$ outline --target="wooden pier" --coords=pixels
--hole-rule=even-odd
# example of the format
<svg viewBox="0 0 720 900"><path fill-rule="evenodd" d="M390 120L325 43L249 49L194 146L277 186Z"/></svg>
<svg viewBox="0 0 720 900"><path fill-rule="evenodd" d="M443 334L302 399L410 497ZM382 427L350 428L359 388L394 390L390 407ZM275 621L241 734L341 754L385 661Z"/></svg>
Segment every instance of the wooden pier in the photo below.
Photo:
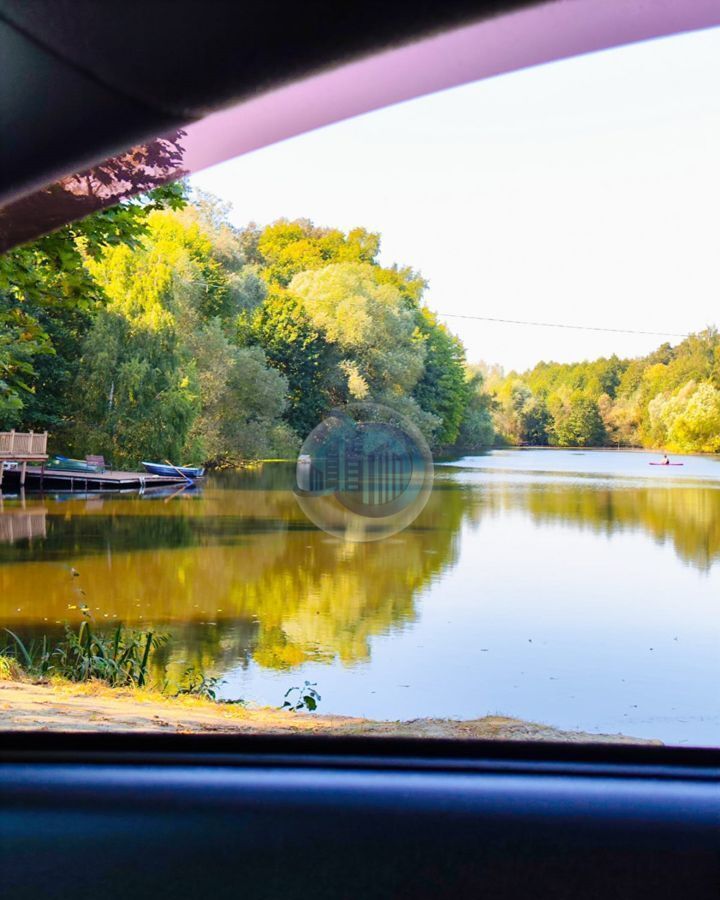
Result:
<svg viewBox="0 0 720 900"><path fill-rule="evenodd" d="M182 477L169 477L153 475L143 472L132 472L108 470L101 472L85 472L28 466L26 472L26 487L31 490L51 489L72 492L136 490L143 492L147 489L175 485L189 485L188 480ZM6 471L6 481L16 481L18 472Z"/></svg>
<svg viewBox="0 0 720 900"><path fill-rule="evenodd" d="M131 472L100 469L96 471L77 471L70 469L46 468L48 433L24 433L12 431L0 433L0 493L2 493L3 480L21 488L38 489L50 488L68 491L137 490L143 492L148 488L189 484L188 480L181 475L173 476L154 475L143 472ZM12 468L6 468L7 464L12 464Z"/></svg>
<svg viewBox="0 0 720 900"><path fill-rule="evenodd" d="M44 464L47 460L47 448L48 432L36 433L32 432L26 433L11 431L9 432L0 432L0 490L2 489L3 477L6 463L20 464L20 486L25 485L28 462Z"/></svg>

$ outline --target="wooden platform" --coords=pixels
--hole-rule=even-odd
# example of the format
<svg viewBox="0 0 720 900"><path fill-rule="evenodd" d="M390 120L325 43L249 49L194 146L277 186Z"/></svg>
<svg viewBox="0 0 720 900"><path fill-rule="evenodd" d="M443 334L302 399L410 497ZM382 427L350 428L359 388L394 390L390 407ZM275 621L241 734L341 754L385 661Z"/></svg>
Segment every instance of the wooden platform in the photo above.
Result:
<svg viewBox="0 0 720 900"><path fill-rule="evenodd" d="M133 472L106 470L95 472L86 472L46 468L48 433L23 432L0 432L0 494L4 480L11 485L33 489L51 488L71 491L126 490L137 490L142 492L148 488L188 484L188 480L181 475L165 476L152 475L145 472Z"/></svg>
<svg viewBox="0 0 720 900"><path fill-rule="evenodd" d="M107 470L101 473L90 473L53 469L49 470L36 466L27 466L25 476L25 485L29 490L46 489L57 489L70 491L115 490L143 490L156 487L187 484L187 480L179 476L168 477L153 475L142 472L132 472ZM19 469L5 471L6 482L18 482L20 475Z"/></svg>

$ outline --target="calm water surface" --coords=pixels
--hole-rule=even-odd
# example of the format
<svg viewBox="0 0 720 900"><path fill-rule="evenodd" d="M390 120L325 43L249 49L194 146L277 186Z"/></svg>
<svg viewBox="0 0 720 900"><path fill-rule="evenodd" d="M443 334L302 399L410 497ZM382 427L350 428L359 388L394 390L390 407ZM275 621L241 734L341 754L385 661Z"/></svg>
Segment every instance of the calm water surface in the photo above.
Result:
<svg viewBox="0 0 720 900"><path fill-rule="evenodd" d="M175 678L192 663L225 678L222 695L278 706L289 686L317 681L322 711L389 719L434 716L469 718L497 712L567 728L655 737L670 743L720 746L720 458L683 457L684 466L662 469L647 465L654 455L612 451L508 450L439 465L429 505L411 529L377 544L344 544L306 522L291 492L293 466L269 463L257 472L213 476L201 492L176 496L85 496L5 497L0 514L0 624L27 636L60 630L63 621L78 622L77 605L86 601L97 621L159 626L172 637L156 661L157 674Z"/></svg>

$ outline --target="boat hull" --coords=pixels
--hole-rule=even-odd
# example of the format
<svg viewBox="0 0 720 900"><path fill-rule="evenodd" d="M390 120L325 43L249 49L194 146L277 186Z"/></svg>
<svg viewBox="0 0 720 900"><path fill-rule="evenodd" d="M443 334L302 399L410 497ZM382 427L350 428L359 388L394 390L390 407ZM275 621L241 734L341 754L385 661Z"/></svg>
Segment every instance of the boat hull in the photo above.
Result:
<svg viewBox="0 0 720 900"><path fill-rule="evenodd" d="M177 467L161 463L142 462L142 465L149 474L160 475L166 477L176 477L180 475L190 480L194 480L204 477L204 469L196 467Z"/></svg>

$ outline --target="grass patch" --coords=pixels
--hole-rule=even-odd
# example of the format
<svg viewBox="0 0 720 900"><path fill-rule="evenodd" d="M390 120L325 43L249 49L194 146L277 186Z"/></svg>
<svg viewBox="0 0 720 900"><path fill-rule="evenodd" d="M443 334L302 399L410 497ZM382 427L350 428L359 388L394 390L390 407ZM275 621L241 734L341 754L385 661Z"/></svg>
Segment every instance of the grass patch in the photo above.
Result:
<svg viewBox="0 0 720 900"><path fill-rule="evenodd" d="M83 621L76 631L66 624L64 637L52 645L46 637L26 643L12 631L5 629L10 638L3 653L4 658L14 659L16 665L27 675L34 678L58 676L72 682L100 681L112 687L132 685L142 687L147 684L149 663L152 653L167 640L167 636L151 631L132 631L121 624L110 634L97 633L88 621Z"/></svg>
<svg viewBox="0 0 720 900"><path fill-rule="evenodd" d="M217 700L217 692L222 679L209 676L194 666L185 671L178 687L174 691L166 682L160 687L150 683L149 668L153 653L169 640L166 635L152 630L131 630L120 624L111 633L96 632L87 619L75 630L66 623L64 637L51 643L46 636L26 643L16 634L8 629L4 629L8 637L5 647L0 650L0 680L13 681L27 679L50 681L54 684L81 684L91 686L95 692L101 686L112 689L127 688L149 691L164 698L198 698L218 704L227 702ZM244 701L227 701L228 705L242 706Z"/></svg>

